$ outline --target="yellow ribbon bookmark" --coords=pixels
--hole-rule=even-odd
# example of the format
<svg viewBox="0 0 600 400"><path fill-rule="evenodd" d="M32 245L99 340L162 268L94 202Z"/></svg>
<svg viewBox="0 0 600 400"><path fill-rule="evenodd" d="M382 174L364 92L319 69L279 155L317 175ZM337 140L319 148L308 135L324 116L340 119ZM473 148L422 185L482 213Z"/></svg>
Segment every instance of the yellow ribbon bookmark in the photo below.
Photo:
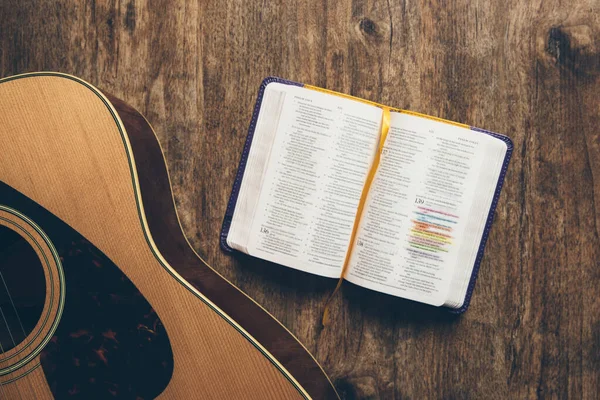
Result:
<svg viewBox="0 0 600 400"><path fill-rule="evenodd" d="M322 319L323 326L327 326L329 323L329 306L332 299L338 291L345 277L349 263L351 254L356 238L358 228L369 191L380 162L381 156L386 140L390 126L390 120L391 116L390 112L390 108L384 106L383 111L380 132L378 149L375 156L362 191L354 223L349 247L346 254L340 278L335 289L326 301Z"/></svg>

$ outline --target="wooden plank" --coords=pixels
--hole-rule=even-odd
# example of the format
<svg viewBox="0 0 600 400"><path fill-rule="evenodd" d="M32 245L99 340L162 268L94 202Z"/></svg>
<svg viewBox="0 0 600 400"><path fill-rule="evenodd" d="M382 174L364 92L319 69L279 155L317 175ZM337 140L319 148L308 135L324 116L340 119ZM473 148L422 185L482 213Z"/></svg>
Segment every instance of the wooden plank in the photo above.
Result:
<svg viewBox="0 0 600 400"><path fill-rule="evenodd" d="M157 131L166 154L182 223L193 246L220 272L279 318L315 355L346 398L441 397L594 397L600 388L600 276L598 227L600 223L600 112L600 6L593 0L572 2L511 0L503 2L439 1L396 2L367 0L246 2L241 0L163 1L20 2L7 0L0 3L0 76L44 69L73 73L126 100L145 114ZM244 141L258 85L266 75L276 75L508 134L516 145L470 310L462 318L452 319L410 304L347 285L333 301L331 327L319 326L323 303L336 283L264 263L223 255L218 246L218 233Z"/></svg>

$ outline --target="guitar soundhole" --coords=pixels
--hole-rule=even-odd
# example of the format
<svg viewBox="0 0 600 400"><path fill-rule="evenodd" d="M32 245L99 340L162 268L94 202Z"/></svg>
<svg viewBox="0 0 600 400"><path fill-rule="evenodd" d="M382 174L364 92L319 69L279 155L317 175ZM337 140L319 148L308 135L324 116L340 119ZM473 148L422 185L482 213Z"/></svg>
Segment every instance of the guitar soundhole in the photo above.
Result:
<svg viewBox="0 0 600 400"><path fill-rule="evenodd" d="M0 353L6 353L20 344L32 332L39 320L43 310L46 294L46 287L44 271L40 259L29 243L18 233L4 226L0 226Z"/></svg>

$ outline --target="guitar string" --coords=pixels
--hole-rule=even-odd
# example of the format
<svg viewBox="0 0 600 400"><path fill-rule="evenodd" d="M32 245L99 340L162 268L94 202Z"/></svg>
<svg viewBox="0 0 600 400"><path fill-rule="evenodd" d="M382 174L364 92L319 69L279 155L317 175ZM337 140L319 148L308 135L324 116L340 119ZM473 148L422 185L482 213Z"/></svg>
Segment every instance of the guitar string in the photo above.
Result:
<svg viewBox="0 0 600 400"><path fill-rule="evenodd" d="M13 344L16 348L16 343L12 334L12 332L10 329L8 322L2 309L2 307L0 307L0 315L2 316L2 320L3 319L8 331L8 333ZM0 273L1 275L1 271ZM7 293L8 295L8 292Z"/></svg>
<svg viewBox="0 0 600 400"><path fill-rule="evenodd" d="M2 342L0 339L0 350L4 355L4 348L2 344ZM3 390L4 383L0 382L0 394L2 394ZM21 396L17 389L17 395L18 393L20 398ZM4 398L4 396L1 397ZM0 309L1 311L1 306ZM7 399L7 396L6 397Z"/></svg>
<svg viewBox="0 0 600 400"><path fill-rule="evenodd" d="M15 313L19 324L25 339L27 336L27 334L14 302L10 294L8 287L1 271L0 272L0 278L2 281L8 295L10 302Z"/></svg>
<svg viewBox="0 0 600 400"><path fill-rule="evenodd" d="M4 356L4 348L2 344L2 340L0 340L0 350ZM4 386L2 382L0 382L0 394L2 394L3 386ZM1 311L1 306L0 309Z"/></svg>
<svg viewBox="0 0 600 400"><path fill-rule="evenodd" d="M0 279L3 281L6 292L11 303L20 326L23 334L23 340L27 339L27 334L25 330L18 312L3 275L0 269ZM4 321L6 325L14 347L16 348L17 346L4 313L0 306L0 312ZM25 379L30 389L32 394L35 393L33 388L32 383L29 379ZM17 391L20 397L20 391L18 390L18 386L16 386Z"/></svg>
<svg viewBox="0 0 600 400"><path fill-rule="evenodd" d="M2 281L8 297L20 326L21 330L23 334L23 341L28 337L27 332L26 332L17 308L11 295L7 284L5 279L0 268L0 278ZM7 319L1 306L0 307L0 313L5 324L9 335L15 349L17 345L11 330ZM32 383L30 379L25 379L32 395L35 395L35 391ZM19 389L19 385L15 385L15 389L21 400L21 390ZM1 341L0 342L0 351L5 354ZM2 392L2 388L3 384L0 381L0 395ZM4 398L4 396L0 396L0 398Z"/></svg>
<svg viewBox="0 0 600 400"><path fill-rule="evenodd" d="M6 325L8 333L10 337L14 347L16 347L16 344L11 331L7 320L1 306L0 307L0 315L1 315L5 325ZM16 385L15 388L16 391L19 396L20 399L22 399L21 392L18 385ZM0 343L0 350L1 348L3 354L5 354L4 349L4 348L1 344L1 340ZM2 382L1 384L0 382L0 389L3 385ZM6 292L9 296L10 298L10 293Z"/></svg>

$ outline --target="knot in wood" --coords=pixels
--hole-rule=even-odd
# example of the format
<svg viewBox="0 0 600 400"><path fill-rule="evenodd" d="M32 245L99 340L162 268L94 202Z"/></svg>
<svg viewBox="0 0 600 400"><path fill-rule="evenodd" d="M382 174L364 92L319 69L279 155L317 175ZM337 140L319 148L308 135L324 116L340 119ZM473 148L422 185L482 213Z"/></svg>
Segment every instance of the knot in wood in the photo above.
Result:
<svg viewBox="0 0 600 400"><path fill-rule="evenodd" d="M579 25L566 27L562 26L552 27L548 33L546 52L554 59L556 63L572 71L575 75L584 76L596 76L600 75L600 35L594 35L591 28L587 25Z"/></svg>
<svg viewBox="0 0 600 400"><path fill-rule="evenodd" d="M377 34L377 24L373 21L371 19L364 17L366 18L362 18L359 22L359 27L362 32L367 35L372 36L376 36Z"/></svg>

